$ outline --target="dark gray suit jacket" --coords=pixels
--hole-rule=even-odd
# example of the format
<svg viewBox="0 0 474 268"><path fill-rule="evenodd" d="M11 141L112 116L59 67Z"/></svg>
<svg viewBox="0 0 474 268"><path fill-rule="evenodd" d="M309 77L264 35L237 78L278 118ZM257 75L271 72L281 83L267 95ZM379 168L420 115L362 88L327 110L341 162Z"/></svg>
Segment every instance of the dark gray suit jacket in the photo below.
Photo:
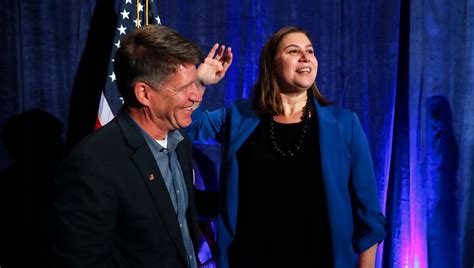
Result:
<svg viewBox="0 0 474 268"><path fill-rule="evenodd" d="M156 162L139 128L128 115L122 111L115 119L80 142L66 158L56 178L56 193L55 208L57 221L54 251L57 267L187 267L186 253L174 208ZM187 214L188 225L196 248L199 233L193 188L192 145L186 134L181 132L185 138L177 147L177 153L186 183L190 202Z"/></svg>

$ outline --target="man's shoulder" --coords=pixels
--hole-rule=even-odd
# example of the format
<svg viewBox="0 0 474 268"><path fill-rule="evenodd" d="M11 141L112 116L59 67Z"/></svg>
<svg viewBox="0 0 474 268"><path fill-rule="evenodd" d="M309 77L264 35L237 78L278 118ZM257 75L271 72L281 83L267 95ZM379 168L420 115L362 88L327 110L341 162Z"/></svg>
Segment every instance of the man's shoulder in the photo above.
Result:
<svg viewBox="0 0 474 268"><path fill-rule="evenodd" d="M107 124L100 128L89 134L77 143L71 150L70 154L91 154L95 155L110 151L111 148L116 148L122 146L124 138L116 121L113 120Z"/></svg>

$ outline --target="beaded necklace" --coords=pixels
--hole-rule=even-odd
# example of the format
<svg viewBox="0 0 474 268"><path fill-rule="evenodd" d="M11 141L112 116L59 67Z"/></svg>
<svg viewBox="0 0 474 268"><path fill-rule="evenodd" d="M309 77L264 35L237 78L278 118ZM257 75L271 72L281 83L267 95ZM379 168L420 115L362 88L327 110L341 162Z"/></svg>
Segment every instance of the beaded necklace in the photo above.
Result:
<svg viewBox="0 0 474 268"><path fill-rule="evenodd" d="M302 122L304 123L300 126L299 133L294 143L287 148L282 148L276 141L275 126L275 122L272 117L270 117L269 124L269 134L270 140L274 150L281 156L286 157L292 157L301 150L303 143L305 137L307 132L310 125L310 109L311 105L310 100L311 102L310 94L308 94L307 102L304 108Z"/></svg>

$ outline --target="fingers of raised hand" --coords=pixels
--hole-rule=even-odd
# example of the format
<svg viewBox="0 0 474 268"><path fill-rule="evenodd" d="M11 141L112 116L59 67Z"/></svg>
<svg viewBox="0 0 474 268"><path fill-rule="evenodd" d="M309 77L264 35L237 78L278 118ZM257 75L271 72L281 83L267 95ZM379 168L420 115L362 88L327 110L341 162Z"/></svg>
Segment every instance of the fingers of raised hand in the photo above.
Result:
<svg viewBox="0 0 474 268"><path fill-rule="evenodd" d="M209 52L206 58L210 58L211 59L213 58L218 48L219 48L219 44L217 43L215 43Z"/></svg>
<svg viewBox="0 0 474 268"><path fill-rule="evenodd" d="M225 45L220 45L220 47L218 43L215 43L209 52L206 58L214 59L215 60L219 61L223 58L225 51L226 53L226 49Z"/></svg>
<svg viewBox="0 0 474 268"><path fill-rule="evenodd" d="M219 50L217 54L216 54L214 58L217 60L220 60L224 54L225 50L225 45L221 45Z"/></svg>
<svg viewBox="0 0 474 268"><path fill-rule="evenodd" d="M226 69L231 65L233 58L232 50L231 47L228 47L226 50L224 58L224 62L223 63L225 69L226 67Z"/></svg>

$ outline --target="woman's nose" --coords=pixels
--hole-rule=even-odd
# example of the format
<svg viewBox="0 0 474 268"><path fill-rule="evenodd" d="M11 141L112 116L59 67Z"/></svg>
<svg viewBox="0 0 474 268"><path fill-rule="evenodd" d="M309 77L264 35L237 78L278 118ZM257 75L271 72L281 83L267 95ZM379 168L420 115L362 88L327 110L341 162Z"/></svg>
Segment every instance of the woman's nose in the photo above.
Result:
<svg viewBox="0 0 474 268"><path fill-rule="evenodd" d="M309 61L308 53L304 52L301 54L300 61L307 62Z"/></svg>

